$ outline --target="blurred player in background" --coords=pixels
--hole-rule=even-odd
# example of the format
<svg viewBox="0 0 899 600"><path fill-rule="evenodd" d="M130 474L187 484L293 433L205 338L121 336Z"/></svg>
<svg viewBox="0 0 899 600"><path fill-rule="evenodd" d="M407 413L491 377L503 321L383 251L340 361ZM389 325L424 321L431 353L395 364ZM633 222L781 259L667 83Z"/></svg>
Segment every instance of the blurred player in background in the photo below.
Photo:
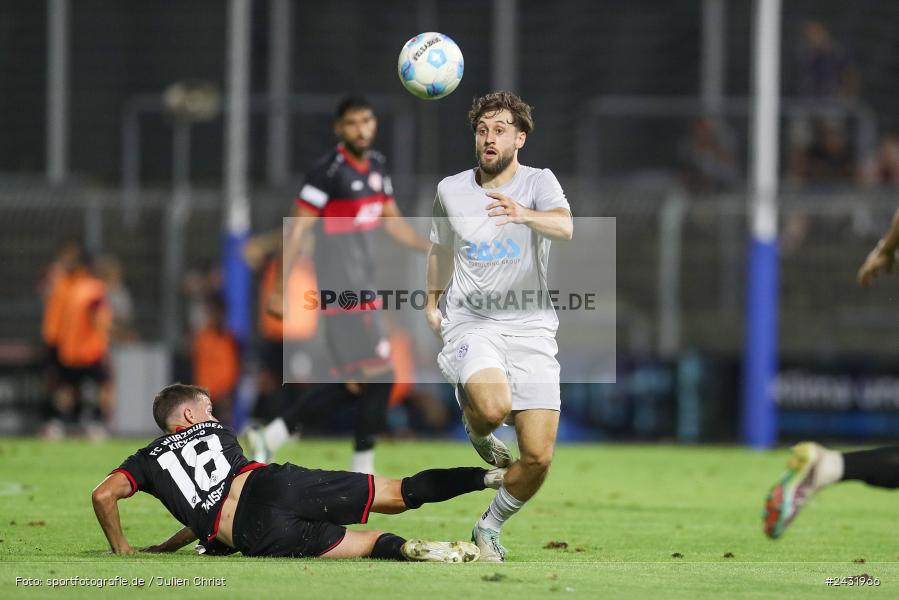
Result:
<svg viewBox="0 0 899 600"><path fill-rule="evenodd" d="M365 98L354 96L343 99L337 107L334 130L340 143L310 170L296 200L295 221L287 235L283 252L284 272L291 272L306 237L318 226L314 259L319 290L337 293L376 290L373 277L374 265L370 236L382 224L389 235L402 245L421 252L430 249L430 243L416 232L402 216L394 200L391 180L386 168L385 157L372 149L377 129L377 120L371 106ZM251 453L256 460L266 460L306 423L318 420L348 401L355 401L357 410L354 429L354 449L351 471L373 474L375 436L384 429L394 375L390 357L390 347L376 306L364 306L360 304L347 308L332 307L322 311L326 340L334 364L333 371L340 383L317 386L262 429L252 429L249 434ZM276 314L283 312L283 278L278 278L268 306Z"/></svg>
<svg viewBox="0 0 899 600"><path fill-rule="evenodd" d="M377 531L346 530L345 524L366 523L370 513L394 514L490 487L499 487L504 470L469 467L427 470L398 481L357 473L308 469L288 463L267 465L246 459L233 429L216 421L208 393L198 386L174 384L162 389L153 402L153 416L164 434L129 457L96 487L91 497L95 513L114 554L130 554L134 552L123 532L117 502L141 491L155 496L184 527L164 542L142 549L147 552L172 552L200 538L199 552L207 554L229 554L239 551L248 556L348 558L367 557L379 559L451 562L467 562L478 559L478 547L466 542L442 542L406 540L394 534Z"/></svg>
<svg viewBox="0 0 899 600"><path fill-rule="evenodd" d="M764 514L764 531L771 539L780 537L812 496L827 486L845 481L862 481L872 486L890 489L899 488L899 445L845 453L829 449L815 442L803 442L793 447L786 470L770 491L766 499ZM899 243L899 211L897 211L885 236L880 240L866 258L857 275L858 284L865 288L871 287L883 272L891 272L896 260L895 256Z"/></svg>
<svg viewBox="0 0 899 600"><path fill-rule="evenodd" d="M534 125L530 106L509 92L496 92L475 100L468 116L474 135L478 167L444 179L438 186L430 235L433 245L427 261L428 323L445 344L437 360L448 382L454 386L463 414L463 422L474 447L485 461L499 467L510 465L504 484L473 530L472 539L480 547L482 560L503 561L507 551L499 542L500 528L540 489L552 461L560 411L559 367L555 337L559 321L552 306L527 305L523 292L548 294L546 280L550 240L571 240L574 228L568 202L553 172L520 165L518 155ZM508 421L515 425L521 457L513 463L509 450L492 432ZM485 307L475 299L489 293L505 299L510 293L518 295L516 307ZM436 297L446 289L446 315L440 312Z"/></svg>

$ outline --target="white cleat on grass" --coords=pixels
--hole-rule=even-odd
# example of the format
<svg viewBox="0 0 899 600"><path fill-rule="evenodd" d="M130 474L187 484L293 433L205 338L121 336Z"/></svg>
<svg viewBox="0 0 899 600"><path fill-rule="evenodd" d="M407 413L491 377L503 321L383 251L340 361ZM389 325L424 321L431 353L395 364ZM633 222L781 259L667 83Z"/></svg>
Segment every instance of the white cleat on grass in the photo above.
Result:
<svg viewBox="0 0 899 600"><path fill-rule="evenodd" d="M405 541L401 548L402 553L409 561L422 561L456 563L477 561L480 555L479 547L472 543L462 541L454 542L428 541L417 539Z"/></svg>
<svg viewBox="0 0 899 600"><path fill-rule="evenodd" d="M251 460L262 463L270 463L273 454L266 444L263 427L252 427L247 430L247 438L249 449L249 453Z"/></svg>
<svg viewBox="0 0 899 600"><path fill-rule="evenodd" d="M485 437L480 437L473 434L463 413L462 420L466 432L473 446L483 460L496 467L508 467L512 462L512 455L508 447L492 433Z"/></svg>
<svg viewBox="0 0 899 600"><path fill-rule="evenodd" d="M473 529L472 534L472 541L480 551L481 562L504 562L508 551L499 541L499 532L476 524Z"/></svg>

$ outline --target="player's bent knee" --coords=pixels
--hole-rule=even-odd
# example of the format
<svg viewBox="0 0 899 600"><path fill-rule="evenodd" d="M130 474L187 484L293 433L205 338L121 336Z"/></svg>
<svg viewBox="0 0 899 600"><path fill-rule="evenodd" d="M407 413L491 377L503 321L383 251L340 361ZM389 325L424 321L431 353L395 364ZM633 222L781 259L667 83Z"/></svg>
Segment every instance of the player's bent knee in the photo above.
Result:
<svg viewBox="0 0 899 600"><path fill-rule="evenodd" d="M520 458L521 464L526 470L537 473L544 473L548 471L553 459L553 454L550 450L549 452L533 453L524 453Z"/></svg>
<svg viewBox="0 0 899 600"><path fill-rule="evenodd" d="M476 411L481 421L488 426L492 430L498 428L505 420L511 411L511 402L507 405L504 403L499 403L490 406L484 407L480 410Z"/></svg>

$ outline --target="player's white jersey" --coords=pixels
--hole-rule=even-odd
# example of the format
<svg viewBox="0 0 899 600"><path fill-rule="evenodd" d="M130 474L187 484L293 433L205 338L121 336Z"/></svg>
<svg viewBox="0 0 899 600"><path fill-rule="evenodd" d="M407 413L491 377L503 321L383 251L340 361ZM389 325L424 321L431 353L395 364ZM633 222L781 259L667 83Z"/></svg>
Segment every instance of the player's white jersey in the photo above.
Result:
<svg viewBox="0 0 899 600"><path fill-rule="evenodd" d="M523 224L496 225L507 217L488 217L485 207L495 201L486 192L497 192L510 197L523 206L532 210L545 211L557 208L570 208L559 182L549 169L538 169L519 165L513 178L501 187L486 189L477 184L475 168L446 178L439 183L434 206L430 236L432 242L453 249L454 273L447 292L442 334L448 340L459 330L473 326L493 328L506 335L555 335L558 319L553 308L546 280L550 241Z"/></svg>

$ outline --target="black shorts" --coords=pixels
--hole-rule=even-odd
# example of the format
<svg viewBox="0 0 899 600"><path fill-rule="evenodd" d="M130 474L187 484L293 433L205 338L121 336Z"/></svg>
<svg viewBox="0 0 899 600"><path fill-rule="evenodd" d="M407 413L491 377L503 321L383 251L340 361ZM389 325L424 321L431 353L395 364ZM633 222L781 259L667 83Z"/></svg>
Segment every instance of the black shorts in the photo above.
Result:
<svg viewBox="0 0 899 600"><path fill-rule="evenodd" d="M63 368L59 359L57 347L48 345L45 347L46 351L46 365L48 369L52 370L53 373L59 373Z"/></svg>
<svg viewBox="0 0 899 600"><path fill-rule="evenodd" d="M390 363L389 345L378 314L372 311L360 311L330 314L325 319L325 336L333 363L332 374L341 379L351 375L366 367L377 367Z"/></svg>
<svg viewBox="0 0 899 600"><path fill-rule="evenodd" d="M308 469L288 463L282 465L272 464L252 471L243 488L233 522L233 538L235 547L247 556L296 557L320 556L337 546L346 534L345 524L366 523L374 498L374 478L370 475L340 471L332 471Z"/></svg>
<svg viewBox="0 0 899 600"><path fill-rule="evenodd" d="M284 346L281 341L275 341L264 339L260 346L260 358L263 368L277 377L278 382L283 381Z"/></svg>
<svg viewBox="0 0 899 600"><path fill-rule="evenodd" d="M83 367L72 367L62 366L60 372L60 380L65 383L74 386L81 385L86 379L98 384L106 383L109 379L109 375L105 362L101 361L94 364Z"/></svg>

